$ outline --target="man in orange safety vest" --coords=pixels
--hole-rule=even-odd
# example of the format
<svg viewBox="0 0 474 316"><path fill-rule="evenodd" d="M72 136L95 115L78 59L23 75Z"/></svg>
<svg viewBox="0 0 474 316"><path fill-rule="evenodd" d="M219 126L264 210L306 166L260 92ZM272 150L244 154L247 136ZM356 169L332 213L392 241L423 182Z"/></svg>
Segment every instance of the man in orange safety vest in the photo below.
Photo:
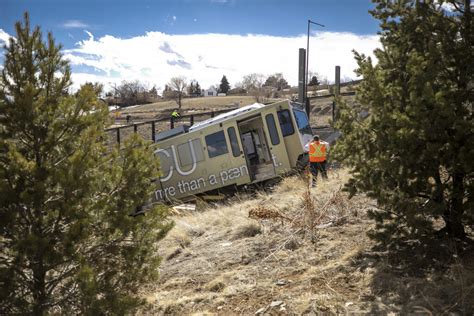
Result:
<svg viewBox="0 0 474 316"><path fill-rule="evenodd" d="M312 176L312 186L315 187L318 173L320 170L322 178L326 179L328 178L326 168L327 158L327 154L329 150L329 145L326 141L321 141L318 135L315 135L312 141L305 145L305 150L309 152L309 157L310 169Z"/></svg>

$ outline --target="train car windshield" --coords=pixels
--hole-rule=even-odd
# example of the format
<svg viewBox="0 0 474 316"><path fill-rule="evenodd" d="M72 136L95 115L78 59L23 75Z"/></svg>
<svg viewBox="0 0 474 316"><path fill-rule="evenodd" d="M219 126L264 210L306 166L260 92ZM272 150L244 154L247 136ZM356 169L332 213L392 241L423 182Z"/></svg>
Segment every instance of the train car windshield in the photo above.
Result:
<svg viewBox="0 0 474 316"><path fill-rule="evenodd" d="M293 109L294 114L297 124L299 131L303 134L307 134L311 135L313 133L312 132L306 113L302 111Z"/></svg>

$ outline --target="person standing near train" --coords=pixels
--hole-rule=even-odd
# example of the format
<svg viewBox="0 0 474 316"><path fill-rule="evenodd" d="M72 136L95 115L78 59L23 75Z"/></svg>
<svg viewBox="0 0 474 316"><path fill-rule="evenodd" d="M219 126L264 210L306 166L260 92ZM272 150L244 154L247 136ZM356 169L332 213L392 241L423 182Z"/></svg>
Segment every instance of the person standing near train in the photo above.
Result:
<svg viewBox="0 0 474 316"><path fill-rule="evenodd" d="M326 167L327 163L327 155L329 151L329 143L321 140L320 139L319 135L314 135L313 140L305 145L305 151L309 153L309 163L310 171L312 175L312 186L315 187L316 185L319 170L323 179L328 179Z"/></svg>

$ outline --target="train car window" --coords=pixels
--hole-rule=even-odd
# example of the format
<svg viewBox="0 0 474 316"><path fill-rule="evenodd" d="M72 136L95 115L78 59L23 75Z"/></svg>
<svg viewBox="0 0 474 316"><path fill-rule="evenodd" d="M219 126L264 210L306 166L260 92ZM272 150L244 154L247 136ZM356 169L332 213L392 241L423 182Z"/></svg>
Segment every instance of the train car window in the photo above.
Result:
<svg viewBox="0 0 474 316"><path fill-rule="evenodd" d="M238 140L235 129L234 127L229 127L227 130L231 146L232 152L234 157L238 157L241 153L240 146L239 148Z"/></svg>
<svg viewBox="0 0 474 316"><path fill-rule="evenodd" d="M294 133L294 128L289 110L282 110L277 112L279 121L283 136L284 137L291 135Z"/></svg>
<svg viewBox="0 0 474 316"><path fill-rule="evenodd" d="M297 124L298 128L301 133L306 134L312 135L312 131L309 123L308 118L305 112L303 111L297 110L293 110Z"/></svg>
<svg viewBox="0 0 474 316"><path fill-rule="evenodd" d="M191 165L195 162L199 162L203 160L204 160L204 155L202 147L201 141L198 137L197 139L193 139L190 143L189 141L178 145L178 153L180 164L182 167L186 166ZM195 158L195 160L193 163L193 159L191 149L193 149Z"/></svg>
<svg viewBox="0 0 474 316"><path fill-rule="evenodd" d="M278 145L280 142L278 132L273 114L267 114L265 117L269 131L272 144L274 145Z"/></svg>
<svg viewBox="0 0 474 316"><path fill-rule="evenodd" d="M223 154L228 153L228 149L224 133L223 131L220 131L206 136L205 135L205 139L207 147L209 157L212 158Z"/></svg>

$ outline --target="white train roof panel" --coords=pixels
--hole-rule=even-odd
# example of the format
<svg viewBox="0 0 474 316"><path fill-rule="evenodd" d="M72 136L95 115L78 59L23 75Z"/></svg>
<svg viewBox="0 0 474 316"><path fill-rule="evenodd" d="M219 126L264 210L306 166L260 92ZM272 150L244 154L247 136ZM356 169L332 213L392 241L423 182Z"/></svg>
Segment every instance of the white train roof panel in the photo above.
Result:
<svg viewBox="0 0 474 316"><path fill-rule="evenodd" d="M219 115L215 117L195 124L189 128L189 131L193 131L198 130L211 125L222 122L237 116L244 113L248 112L252 110L259 109L265 106L264 104L257 103L253 103L255 104L248 105Z"/></svg>

